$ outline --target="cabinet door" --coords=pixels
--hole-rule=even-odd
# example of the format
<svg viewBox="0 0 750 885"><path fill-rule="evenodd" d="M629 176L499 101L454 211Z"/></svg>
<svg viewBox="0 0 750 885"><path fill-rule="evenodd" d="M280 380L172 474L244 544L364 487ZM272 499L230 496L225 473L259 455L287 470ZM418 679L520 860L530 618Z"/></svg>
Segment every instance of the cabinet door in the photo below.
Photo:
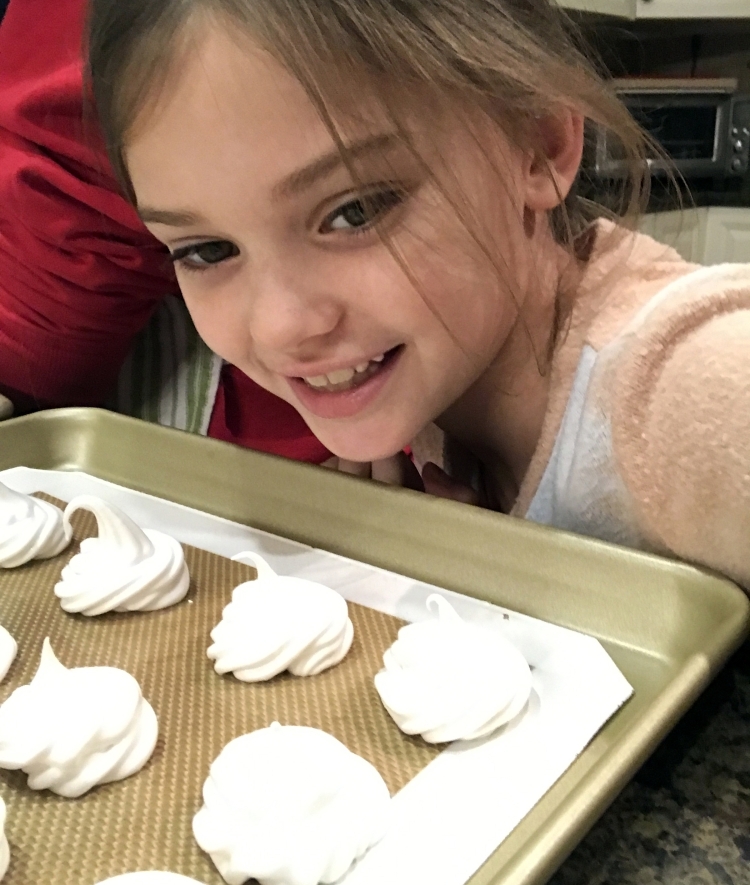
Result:
<svg viewBox="0 0 750 885"><path fill-rule="evenodd" d="M704 19L739 18L750 18L750 0L556 0L563 8L615 16L630 19L683 19L700 18Z"/></svg>
<svg viewBox="0 0 750 885"><path fill-rule="evenodd" d="M634 20L636 16L636 4L637 0L558 0L558 4L564 8L574 10L614 16Z"/></svg>
<svg viewBox="0 0 750 885"><path fill-rule="evenodd" d="M640 230L657 240L677 250L686 260L702 264L704 260L706 233L709 210L705 208L691 210L664 212L645 215L640 222Z"/></svg>
<svg viewBox="0 0 750 885"><path fill-rule="evenodd" d="M709 210L703 264L714 264L727 262L736 263L750 263L750 208L732 208L714 207Z"/></svg>
<svg viewBox="0 0 750 885"><path fill-rule="evenodd" d="M750 18L750 0L637 0L636 7L636 15L637 19L656 18L681 18L685 19L694 18L712 19L725 18Z"/></svg>

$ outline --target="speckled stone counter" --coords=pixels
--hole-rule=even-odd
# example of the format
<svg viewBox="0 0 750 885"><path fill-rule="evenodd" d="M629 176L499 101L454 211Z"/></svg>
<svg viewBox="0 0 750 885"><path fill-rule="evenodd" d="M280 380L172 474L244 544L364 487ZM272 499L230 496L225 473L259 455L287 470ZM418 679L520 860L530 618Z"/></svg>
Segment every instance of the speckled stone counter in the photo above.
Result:
<svg viewBox="0 0 750 885"><path fill-rule="evenodd" d="M744 645L552 879L550 885L733 885L750 885L750 641Z"/></svg>

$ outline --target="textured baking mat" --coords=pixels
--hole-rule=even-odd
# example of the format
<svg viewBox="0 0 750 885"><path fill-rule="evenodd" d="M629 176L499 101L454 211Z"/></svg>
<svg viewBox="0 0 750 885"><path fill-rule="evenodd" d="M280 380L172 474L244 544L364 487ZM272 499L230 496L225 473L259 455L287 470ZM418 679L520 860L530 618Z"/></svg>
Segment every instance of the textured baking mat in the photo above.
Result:
<svg viewBox="0 0 750 885"><path fill-rule="evenodd" d="M2 885L91 885L121 872L159 868L183 873L209 885L221 885L223 880L192 838L191 820L201 803L201 790L211 762L230 739L273 722L310 725L326 730L379 769L393 795L439 754L439 749L401 734L382 707L372 680L403 621L351 602L348 609L355 628L353 647L341 664L315 677L301 678L284 674L264 684L243 684L230 675L218 677L206 655L212 630L236 585L255 576L253 568L183 544L191 576L189 596L178 605L159 612L112 614L91 618L63 613L52 589L62 567L77 551L80 540L97 532L93 515L80 511L73 518L75 544L55 559L0 572L0 621L17 640L20 652L0 690L0 702L16 687L29 682L37 669L43 638L49 635L54 651L65 666L109 665L125 669L136 678L159 718L160 734L156 750L143 770L128 779L99 787L78 799L64 799L46 791L29 790L24 773L0 771L0 788L8 810L6 830L11 848L11 865ZM61 506L65 504L44 494L38 496Z"/></svg>

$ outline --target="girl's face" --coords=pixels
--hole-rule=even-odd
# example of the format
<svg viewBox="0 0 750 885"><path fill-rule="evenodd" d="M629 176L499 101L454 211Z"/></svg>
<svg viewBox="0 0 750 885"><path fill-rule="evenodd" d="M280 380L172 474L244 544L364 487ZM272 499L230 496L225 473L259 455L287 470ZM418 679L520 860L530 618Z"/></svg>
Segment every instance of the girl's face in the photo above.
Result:
<svg viewBox="0 0 750 885"><path fill-rule="evenodd" d="M444 113L411 128L425 166L439 169L440 186L398 139L384 116L363 102L356 122L345 133L361 187L355 186L328 131L298 82L262 50L240 44L217 29L204 36L194 54L189 54L156 106L138 120L127 145L126 158L141 214L150 229L172 252L182 292L199 331L209 346L261 385L295 406L320 440L334 453L351 460L374 460L394 454L491 372L514 326L518 311L510 292L525 293L532 270L523 223L523 193L511 183L522 180L524 158L495 132L480 144L474 131ZM481 233L481 248L468 232L467 227ZM507 269L507 280L498 280L497 264Z"/></svg>

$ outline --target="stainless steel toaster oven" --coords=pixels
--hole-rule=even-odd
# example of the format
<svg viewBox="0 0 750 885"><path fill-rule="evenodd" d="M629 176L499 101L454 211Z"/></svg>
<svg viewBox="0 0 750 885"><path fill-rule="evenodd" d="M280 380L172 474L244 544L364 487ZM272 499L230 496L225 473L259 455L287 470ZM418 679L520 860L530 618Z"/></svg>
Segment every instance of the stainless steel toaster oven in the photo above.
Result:
<svg viewBox="0 0 750 885"><path fill-rule="evenodd" d="M614 80L614 86L619 96L635 118L661 148L669 161L655 151L648 161L652 174L665 173L670 164L686 180L701 178L725 179L746 176L750 160L750 94L737 93L737 81L729 79L640 79ZM626 173L623 151L607 132L597 129L593 134L592 155L588 163L597 178L619 178Z"/></svg>

